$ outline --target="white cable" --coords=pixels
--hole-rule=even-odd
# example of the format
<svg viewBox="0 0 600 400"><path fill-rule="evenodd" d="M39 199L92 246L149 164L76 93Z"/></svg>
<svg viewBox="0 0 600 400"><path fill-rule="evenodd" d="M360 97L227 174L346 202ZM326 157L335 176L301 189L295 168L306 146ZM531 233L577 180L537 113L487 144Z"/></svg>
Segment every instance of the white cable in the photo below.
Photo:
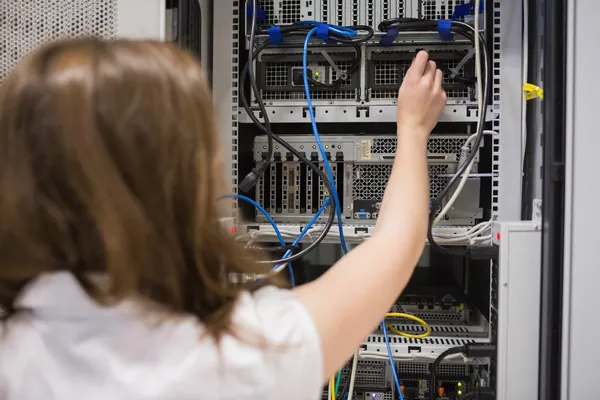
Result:
<svg viewBox="0 0 600 400"><path fill-rule="evenodd" d="M474 27L475 31L474 38L476 78L476 90L478 111L478 115L481 115L483 111L483 88L481 62L481 54L479 33L480 5L481 0L475 0L474 21ZM434 220L432 227L435 227L453 206L456 200L464 188L471 172L475 161L475 156L467 167L459 184L451 198L443 209ZM476 132L479 132L480 128L481 119L478 119L478 122ZM478 149L471 148L471 151L478 151ZM491 79L491 77L486 77L487 79Z"/></svg>
<svg viewBox="0 0 600 400"><path fill-rule="evenodd" d="M358 366L358 358L359 360L358 349L354 354L351 372L350 379L349 390L347 400L353 400L354 390Z"/></svg>
<svg viewBox="0 0 600 400"><path fill-rule="evenodd" d="M433 223L433 227L437 226L438 224L451 209L461 193L469 178L472 169L476 159L475 156L468 166L458 186L455 190L452 196L447 203L440 213L435 218ZM463 149L466 145L470 145L472 140L470 140L473 136L472 134L467 140L463 146ZM494 135L496 132L487 130L482 133ZM471 148L470 151L478 151L478 149Z"/></svg>
<svg viewBox="0 0 600 400"><path fill-rule="evenodd" d="M412 353L408 354L394 354L393 357L394 360L403 361L424 361L433 360L437 359L440 354L434 353ZM363 359L370 359L385 360L389 361L389 357L379 352L377 352L362 350L364 351L359 351L359 358ZM444 359L445 361L458 360L465 362L469 362L473 360L467 357L462 354L454 354L450 355Z"/></svg>

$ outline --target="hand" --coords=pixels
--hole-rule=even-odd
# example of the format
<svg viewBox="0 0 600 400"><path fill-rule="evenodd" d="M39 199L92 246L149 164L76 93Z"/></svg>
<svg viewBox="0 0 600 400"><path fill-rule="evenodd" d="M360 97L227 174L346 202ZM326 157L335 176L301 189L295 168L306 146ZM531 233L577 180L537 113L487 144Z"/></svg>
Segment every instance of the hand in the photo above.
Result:
<svg viewBox="0 0 600 400"><path fill-rule="evenodd" d="M440 115L446 104L447 98L446 94L442 87L442 71L436 68L436 62L429 61L427 52L421 50L415 58L404 79L399 91L397 105L397 121L399 138L407 135L411 135L426 139L439 120Z"/></svg>

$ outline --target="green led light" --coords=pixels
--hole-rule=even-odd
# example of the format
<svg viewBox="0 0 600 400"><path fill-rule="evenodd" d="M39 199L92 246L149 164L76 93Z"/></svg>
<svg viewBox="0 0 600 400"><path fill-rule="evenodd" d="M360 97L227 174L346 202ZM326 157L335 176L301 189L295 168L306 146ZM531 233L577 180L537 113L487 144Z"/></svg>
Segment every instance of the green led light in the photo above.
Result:
<svg viewBox="0 0 600 400"><path fill-rule="evenodd" d="M459 390L457 393L459 394L457 395L462 395L462 391Z"/></svg>
<svg viewBox="0 0 600 400"><path fill-rule="evenodd" d="M463 386L462 385L462 382L460 382L456 385L459 387Z"/></svg>

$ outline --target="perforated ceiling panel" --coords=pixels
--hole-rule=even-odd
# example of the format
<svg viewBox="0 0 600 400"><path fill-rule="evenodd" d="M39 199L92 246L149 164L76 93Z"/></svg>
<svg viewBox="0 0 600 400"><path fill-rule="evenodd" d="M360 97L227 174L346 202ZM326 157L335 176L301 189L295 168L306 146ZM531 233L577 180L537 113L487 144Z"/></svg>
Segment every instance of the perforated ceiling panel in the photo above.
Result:
<svg viewBox="0 0 600 400"><path fill-rule="evenodd" d="M5 79L11 69L21 60L24 55L46 42L65 37L96 36L106 38L116 37L117 21L117 0L0 0L0 83Z"/></svg>

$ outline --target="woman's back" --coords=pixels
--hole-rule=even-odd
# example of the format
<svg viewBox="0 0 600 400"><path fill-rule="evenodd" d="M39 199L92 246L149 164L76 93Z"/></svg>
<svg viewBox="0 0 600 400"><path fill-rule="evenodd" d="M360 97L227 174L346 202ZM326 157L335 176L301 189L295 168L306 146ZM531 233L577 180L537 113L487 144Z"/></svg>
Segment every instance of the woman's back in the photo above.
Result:
<svg viewBox="0 0 600 400"><path fill-rule="evenodd" d="M214 399L317 399L322 391L322 368L319 338L307 311L291 292L273 288L265 288L251 295L247 292L240 297L232 317L246 328L248 333L260 334L271 343L286 343L284 348L267 350L229 335L222 336L219 348L196 318L189 316L161 321L141 319L134 303L128 302L116 307L102 307L88 297L69 273L61 272L44 276L31 285L17 301L16 307L27 311L19 312L5 324L0 346L0 396L4 399L35 400L40 399L85 400Z"/></svg>

